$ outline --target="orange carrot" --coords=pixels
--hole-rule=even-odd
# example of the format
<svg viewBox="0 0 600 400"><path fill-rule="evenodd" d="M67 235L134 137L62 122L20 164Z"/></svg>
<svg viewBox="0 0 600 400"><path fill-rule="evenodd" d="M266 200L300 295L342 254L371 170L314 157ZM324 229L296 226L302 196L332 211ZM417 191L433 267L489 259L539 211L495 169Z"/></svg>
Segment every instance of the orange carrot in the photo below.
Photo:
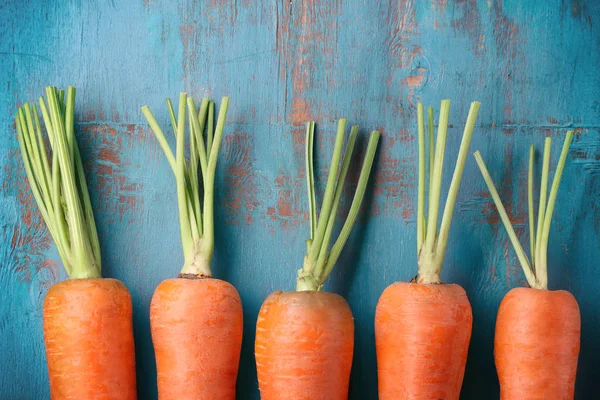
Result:
<svg viewBox="0 0 600 400"><path fill-rule="evenodd" d="M238 293L232 285L224 281L211 278L199 279L169 279L162 282L157 288L152 299L150 315L151 321L152 336L157 362L159 398L164 399L235 399L237 377L243 328L242 307Z"/></svg>
<svg viewBox="0 0 600 400"><path fill-rule="evenodd" d="M545 141L538 213L537 232L534 226L533 172L535 149L530 147L528 190L531 260L527 256L516 234L485 164L479 152L475 152L475 157L502 220L530 287L512 289L504 298L500 306L497 317L494 347L495 362L500 382L502 400L543 400L547 399L566 400L573 399L580 343L581 324L579 307L573 295L564 290L548 291L547 258L547 248L552 217L562 174L574 132L568 131L564 142L548 199L546 202L551 140L547 137Z"/></svg>
<svg viewBox="0 0 600 400"><path fill-rule="evenodd" d="M354 343L354 327L352 314L348 303L341 296L321 291L324 283L336 262L352 228L363 198L376 150L379 134L376 130L371 133L357 188L347 219L335 244L329 249L335 219L358 131L358 125L352 128L338 177L338 168L341 159L346 120L342 119L339 123L323 203L318 221L316 217L313 164L314 122L307 124L306 157L306 170L310 223L310 233L303 267L298 273L296 292L277 292L270 295L263 304L259 313L256 330L255 353L259 387L262 400L347 400Z"/></svg>
<svg viewBox="0 0 600 400"><path fill-rule="evenodd" d="M15 121L23 160L29 183L44 221L53 238L70 280L54 285L46 295L43 314L45 342L50 384L50 398L64 400L96 399L105 400L132 400L136 398L136 385L131 296L125 286L119 281L112 279L101 279L101 263L99 243L81 158L74 133L74 116L75 88L69 87L66 94L53 87L46 87L46 100L40 96L39 103L52 154L48 155L37 108L26 103L18 111Z"/></svg>
<svg viewBox="0 0 600 400"><path fill-rule="evenodd" d="M390 286L383 292L377 307L375 321L376 329L379 399L459 399L471 333L472 319L471 307L463 288L454 284L420 284L399 282Z"/></svg>
<svg viewBox="0 0 600 400"><path fill-rule="evenodd" d="M463 380L472 326L472 313L470 304L463 288L454 284L443 284L439 278L444 258L453 211L480 103L474 102L471 106L459 152L458 158L442 219L439 235L436 238L442 171L450 104L449 100L443 100L441 109L435 156L433 152L433 109L429 109L429 188L429 218L425 230L425 190L426 184L425 167L426 163L425 148L424 107L419 103L418 112L419 169L417 227L417 249L419 269L417 277L410 283L396 283L389 286L381 296L376 309L375 329L379 392L379 400L438 400L458 400Z"/></svg>
<svg viewBox="0 0 600 400"><path fill-rule="evenodd" d="M177 186L181 239L184 255L184 265L178 278L165 280L158 286L152 299L150 317L152 336L156 357L158 392L160 400L205 399L234 400L236 395L236 384L242 340L243 322L242 304L238 293L231 284L212 278L211 265L214 248L214 185L216 165L228 107L228 97L223 97L215 129L213 129L214 102L204 99L198 112L192 98L181 93L177 120L170 100L167 101L173 129L176 133L176 156L174 156L159 125L146 105L142 110L163 149L175 175ZM185 143L186 107L188 111L190 159L187 163L184 155ZM203 209L200 203L200 193L204 193ZM199 167L201 171L201 188L198 172ZM206 126L207 133L205 146L204 131Z"/></svg>
<svg viewBox="0 0 600 400"><path fill-rule="evenodd" d="M257 333L255 347L259 386L262 400L279 400L288 399L301 400L334 399L344 400L348 399L348 386L353 354L354 338L354 327L352 314L348 303L339 295L323 292L303 291L301 292L277 292L270 295L262 305L257 322Z"/></svg>
<svg viewBox="0 0 600 400"><path fill-rule="evenodd" d="M495 340L494 345L495 361L501 388L501 399L506 400L515 399L544 400L548 399L565 400L574 398L575 379L580 345L580 333L581 325L579 307L573 295L563 290L551 291L528 288L514 288L505 296L500 306L496 323Z"/></svg>
<svg viewBox="0 0 600 400"><path fill-rule="evenodd" d="M133 338L131 297L126 287L117 279L77 279L65 281L54 285L46 296L44 304L44 333L52 399L136 399L135 359Z"/></svg>

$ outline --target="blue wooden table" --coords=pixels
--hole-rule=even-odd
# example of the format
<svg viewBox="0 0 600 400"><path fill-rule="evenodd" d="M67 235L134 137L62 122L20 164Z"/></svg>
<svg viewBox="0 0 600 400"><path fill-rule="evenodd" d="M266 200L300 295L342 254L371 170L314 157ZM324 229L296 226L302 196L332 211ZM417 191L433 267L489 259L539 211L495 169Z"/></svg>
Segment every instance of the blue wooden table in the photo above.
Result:
<svg viewBox="0 0 600 400"><path fill-rule="evenodd" d="M470 102L478 99L482 104L471 150L481 149L524 244L528 240L526 203L527 151L531 142L540 149L545 136L555 137L553 165L567 128L576 129L557 203L549 253L550 287L570 290L579 301L582 315L582 338L576 398L589 399L600 390L600 268L600 210L597 198L600 191L600 6L593 0L427 0L165 1L4 1L0 1L0 185L0 399L46 399L48 387L42 335L42 301L49 286L65 278L58 254L34 204L22 167L13 122L16 105L37 99L46 85L77 86L77 133L86 164L102 248L104 275L124 280L133 295L139 399L156 399L155 365L149 330L148 304L159 281L176 275L182 265L174 177L139 108L147 103L165 127L169 123L163 98L185 91L197 98L231 96L230 111L217 176L216 276L231 281L240 291L244 305L245 329L239 383L240 399L258 399L253 352L254 324L262 300L273 290L293 290L296 272L301 266L308 229L303 153L305 121L315 119L318 125L318 174L321 191L338 117L361 125L363 135L373 128L383 132L373 177L359 221L326 289L346 295L355 315L356 343L351 388L351 399L376 399L376 367L373 326L375 305L382 290L393 281L410 279L416 274L416 102L438 106L441 98L453 99L444 178L446 191ZM497 399L498 385L493 362L493 334L498 303L510 288L524 284L523 274L473 159L469 157L457 204L442 280L463 285L473 305L474 325L462 399ZM347 211L358 173L352 172L342 212Z"/></svg>

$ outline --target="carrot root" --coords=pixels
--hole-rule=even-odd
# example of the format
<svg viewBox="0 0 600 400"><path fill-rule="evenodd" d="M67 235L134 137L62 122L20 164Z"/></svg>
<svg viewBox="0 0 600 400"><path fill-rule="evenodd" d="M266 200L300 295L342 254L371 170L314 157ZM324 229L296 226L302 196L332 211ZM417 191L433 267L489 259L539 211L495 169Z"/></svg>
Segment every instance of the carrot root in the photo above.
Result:
<svg viewBox="0 0 600 400"><path fill-rule="evenodd" d="M131 296L124 284L114 279L98 279L73 279L61 282L51 287L44 301L44 336L49 374L51 399L70 400L92 399L105 400L136 400L136 379Z"/></svg>
<svg viewBox="0 0 600 400"><path fill-rule="evenodd" d="M190 279L176 278L163 281L157 288L152 299L150 315L152 338L156 355L158 390L159 398L163 400L190 399L206 400L211 399L234 400L236 393L236 382L239 364L243 329L243 316L241 300L236 289L227 282L212 278Z"/></svg>
<svg viewBox="0 0 600 400"><path fill-rule="evenodd" d="M570 400L574 398L574 391L578 357L580 346L580 336L581 324L579 307L573 295L563 290L551 291L528 288L514 288L504 298L499 309L496 325L494 349L495 361L501 388L501 400L527 399L532 400Z"/></svg>
<svg viewBox="0 0 600 400"><path fill-rule="evenodd" d="M463 380L472 326L472 311L464 289L456 284L426 284L398 282L391 285L383 292L376 308L375 327L379 393L379 400L432 400L437 399L458 400Z"/></svg>
<svg viewBox="0 0 600 400"><path fill-rule="evenodd" d="M262 305L257 321L255 350L259 387L262 400L347 400L354 345L354 323L349 304L340 296L332 293L309 291L300 292L277 292L270 295Z"/></svg>

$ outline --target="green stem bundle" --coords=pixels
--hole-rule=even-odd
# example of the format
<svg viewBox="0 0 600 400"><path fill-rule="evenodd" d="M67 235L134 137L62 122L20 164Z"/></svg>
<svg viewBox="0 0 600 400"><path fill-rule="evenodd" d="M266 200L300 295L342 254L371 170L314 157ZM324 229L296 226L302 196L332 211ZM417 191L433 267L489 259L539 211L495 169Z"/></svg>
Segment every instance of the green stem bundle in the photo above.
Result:
<svg viewBox="0 0 600 400"><path fill-rule="evenodd" d="M564 142L547 201L546 200L548 181L551 138L545 139L537 221L537 230L534 231L535 216L534 211L533 186L534 146L530 146L530 152L528 180L528 201L531 263L520 243L481 155L477 150L474 155L513 246L530 287L538 289L548 289L547 252L550 228L557 195L568 152L573 136L573 131L568 131Z"/></svg>
<svg viewBox="0 0 600 400"><path fill-rule="evenodd" d="M66 271L70 278L99 278L101 274L101 262L99 242L79 149L74 134L74 120L75 88L70 86L67 91L65 104L65 92L52 86L46 88L47 106L43 96L38 99L52 154L50 163L36 105L31 106L28 102L18 109L15 121L21 153L29 183L43 218L54 240Z"/></svg>
<svg viewBox="0 0 600 400"><path fill-rule="evenodd" d="M320 214L317 219L315 195L314 166L314 133L315 123L310 121L307 125L306 136L306 173L308 197L310 220L310 238L307 242L307 252L304 258L303 268L298 271L297 286L297 291L310 291L321 290L324 283L337 261L354 225L366 188L375 155L380 134L377 130L371 132L364 161L362 166L356 191L346 220L334 245L330 248L336 217L342 194L344 184L350 164L358 132L358 126L353 126L342 158L342 151L346 127L346 120L342 119L338 121L338 127L323 201ZM342 163L338 174L340 159Z"/></svg>
<svg viewBox="0 0 600 400"><path fill-rule="evenodd" d="M176 117L171 100L167 98L167 105L173 130L176 137L176 151L174 155L162 130L148 106L142 107L142 111L161 146L172 169L176 179L181 238L184 257L184 265L180 274L211 276L210 266L214 250L214 191L216 167L229 103L229 97L223 97L217 120L216 127L214 127L214 101L204 98L198 110L192 98L181 92ZM189 139L190 158L186 161L185 150L185 140L186 112L190 141ZM206 146L204 139L204 130L206 130ZM201 206L200 197L203 192L203 201ZM201 176L197 175L200 167Z"/></svg>
<svg viewBox="0 0 600 400"><path fill-rule="evenodd" d="M430 155L426 156L424 117L424 106L419 102L418 107L418 137L419 159L418 168L419 172L418 189L417 230L417 250L419 267L418 282L427 284L432 283L440 283L440 275L446 250L452 217L456 200L480 104L476 102L471 103L462 139L456 164L445 205L439 232L437 235L438 218L446 140L450 109L450 100L442 100L435 148L433 152L434 113L432 108L428 108L429 145L427 149ZM425 217L425 206L426 188L428 188L428 218ZM429 182L426 186L426 160L429 160Z"/></svg>

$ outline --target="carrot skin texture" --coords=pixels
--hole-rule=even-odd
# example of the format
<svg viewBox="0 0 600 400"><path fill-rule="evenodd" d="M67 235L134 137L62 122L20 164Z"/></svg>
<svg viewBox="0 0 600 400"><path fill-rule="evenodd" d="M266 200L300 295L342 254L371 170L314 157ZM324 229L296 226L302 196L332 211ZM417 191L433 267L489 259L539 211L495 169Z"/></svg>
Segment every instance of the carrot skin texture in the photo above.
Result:
<svg viewBox="0 0 600 400"><path fill-rule="evenodd" d="M135 356L132 321L132 306L130 293L122 282L114 279L100 278L98 279L74 279L63 281L51 287L45 298L43 318L45 342L50 384L50 398L58 400L79 400L84 399L107 400L136 400L136 383Z"/></svg>
<svg viewBox="0 0 600 400"><path fill-rule="evenodd" d="M190 399L201 400L234 400L236 393L236 382L239 365L243 328L243 315L241 299L237 291L230 283L214 278L187 279L175 278L163 281L156 289L151 302L150 316L151 330L157 366L158 396L160 400Z"/></svg>
<svg viewBox="0 0 600 400"><path fill-rule="evenodd" d="M463 380L472 328L472 310L464 289L456 284L426 284L398 282L391 285L381 294L376 310L375 325L376 348L378 372L379 400L385 400L458 400Z"/></svg>
<svg viewBox="0 0 600 400"><path fill-rule="evenodd" d="M354 345L354 323L352 313L346 300L337 294L311 291L299 292L274 292L264 302L259 313L256 331L255 352L259 387L262 400L347 400Z"/></svg>
<svg viewBox="0 0 600 400"><path fill-rule="evenodd" d="M571 293L562 290L552 291L528 288L515 288L508 292L500 306L496 323L494 349L495 361L501 388L501 400L525 399L530 400L573 400L580 341L581 322L579 306Z"/></svg>

